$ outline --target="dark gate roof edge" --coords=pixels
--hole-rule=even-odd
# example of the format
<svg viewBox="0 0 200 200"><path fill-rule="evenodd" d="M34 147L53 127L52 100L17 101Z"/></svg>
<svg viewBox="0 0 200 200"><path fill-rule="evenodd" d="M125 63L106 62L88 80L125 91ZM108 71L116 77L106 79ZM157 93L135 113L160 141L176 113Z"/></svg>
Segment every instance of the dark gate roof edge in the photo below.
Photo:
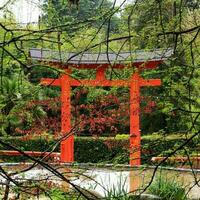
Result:
<svg viewBox="0 0 200 200"><path fill-rule="evenodd" d="M134 63L140 62L155 61L160 61L168 59L173 53L173 49L172 48L164 49L157 49L149 51L145 51L139 50L132 52L120 52L119 54L111 52L105 53L99 53L83 52L78 53L66 52L52 51L54 50L44 49L43 49L34 48L30 49L30 55L31 59L40 61L59 62L66 64L116 64L129 63L133 62Z"/></svg>

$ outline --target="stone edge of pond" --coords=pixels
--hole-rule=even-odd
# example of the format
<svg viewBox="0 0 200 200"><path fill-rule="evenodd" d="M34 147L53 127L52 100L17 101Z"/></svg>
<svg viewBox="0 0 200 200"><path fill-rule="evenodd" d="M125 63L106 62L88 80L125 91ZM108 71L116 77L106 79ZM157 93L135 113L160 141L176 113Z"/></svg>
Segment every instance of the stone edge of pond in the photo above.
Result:
<svg viewBox="0 0 200 200"><path fill-rule="evenodd" d="M118 170L120 171L125 170L129 171L135 169L160 169L172 171L189 172L200 172L200 169L194 169L176 168L172 167L154 166L149 166L145 165L135 166L134 167L127 164L105 164L97 163L99 164L93 163L49 163L49 165L54 166L62 166L78 168L89 169L94 168L101 169L105 169ZM30 166L34 164L32 163L26 163L21 162L17 163L0 163L1 168L2 167L17 166L23 165ZM38 166L40 166L39 164Z"/></svg>

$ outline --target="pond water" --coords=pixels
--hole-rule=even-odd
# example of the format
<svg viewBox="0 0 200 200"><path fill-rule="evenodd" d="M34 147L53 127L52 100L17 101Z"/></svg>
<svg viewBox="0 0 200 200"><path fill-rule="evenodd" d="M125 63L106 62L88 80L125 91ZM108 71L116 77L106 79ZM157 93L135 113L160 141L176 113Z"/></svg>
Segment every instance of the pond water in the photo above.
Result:
<svg viewBox="0 0 200 200"><path fill-rule="evenodd" d="M116 168L118 169L98 168L92 167L85 169L71 168L64 166L56 168L58 171L65 175L72 183L77 185L83 188L89 189L95 191L104 197L108 192L113 191L116 193L121 193L122 191L127 192L131 192L136 191L139 189L144 189L152 178L155 169L146 168L130 169L124 169ZM179 170L175 170L158 169L155 174L154 178L161 176L175 181L184 186L189 192L189 198L200 199L200 187L194 182L200 180L200 172L196 170L197 171L185 170L187 171ZM40 180L48 178L48 180L55 183L59 185L64 185L64 187L69 188L71 185L64 183L57 177L47 170L40 167L36 167L22 174L14 175L13 178L22 181L27 179L32 180ZM6 167L6 170L10 172L24 168L26 166L19 166L12 167ZM4 177L1 174L0 179L1 183L5 181Z"/></svg>
<svg viewBox="0 0 200 200"><path fill-rule="evenodd" d="M81 177L73 182L79 185L88 189L92 189L104 196L108 192L113 191L117 193L121 193L124 189L125 192L132 192L136 191L139 193L146 187L154 176L154 180L160 176L171 180L177 182L184 187L185 187L188 192L189 198L200 199L200 186L195 184L195 180L200 181L200 172L196 171L197 172L192 172L188 170L187 171L165 170L157 170L153 177L154 169L144 169L126 170L120 171L122 170L95 169L89 169L84 172L84 176L85 175L92 178L93 180L83 177Z"/></svg>

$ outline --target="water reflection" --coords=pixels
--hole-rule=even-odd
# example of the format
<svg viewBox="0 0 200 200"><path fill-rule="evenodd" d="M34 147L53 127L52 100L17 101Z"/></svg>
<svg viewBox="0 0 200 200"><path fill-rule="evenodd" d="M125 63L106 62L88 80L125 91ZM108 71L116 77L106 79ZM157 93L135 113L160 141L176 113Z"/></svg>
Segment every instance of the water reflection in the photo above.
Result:
<svg viewBox="0 0 200 200"><path fill-rule="evenodd" d="M154 169L136 169L132 170L126 169L112 169L100 168L78 169L72 168L61 166L63 167L59 167L58 171L63 174L66 178L71 180L71 182L83 188L93 190L104 196L111 192L116 194L129 193L140 193L149 183L154 173ZM193 198L200 199L200 187L195 183L200 181L200 171L195 171L171 170L160 170L160 169L156 171L154 178L162 176L169 180L174 180L181 184L189 190L190 187L189 196ZM67 190L71 187L68 183L62 181L57 177L51 173L47 170L42 168L34 168L22 174L15 177L16 179L20 179L22 176L24 180L25 179L39 180L48 177L49 180L54 182ZM21 166L17 166L19 167L6 168L6 170L13 171L19 170ZM0 176L0 181L3 182L5 181L3 177L4 176Z"/></svg>

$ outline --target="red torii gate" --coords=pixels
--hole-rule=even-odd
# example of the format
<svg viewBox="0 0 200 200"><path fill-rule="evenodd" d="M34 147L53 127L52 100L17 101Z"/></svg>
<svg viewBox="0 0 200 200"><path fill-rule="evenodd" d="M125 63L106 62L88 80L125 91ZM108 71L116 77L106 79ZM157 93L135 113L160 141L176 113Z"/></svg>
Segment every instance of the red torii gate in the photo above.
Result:
<svg viewBox="0 0 200 200"><path fill-rule="evenodd" d="M150 79L146 80L141 77L139 73L141 69L152 69L157 67L162 62L172 54L171 50L158 50L151 52L144 52L140 51L133 53L124 53L116 54L112 53L96 54L85 53L77 54L70 53L61 55L57 52L43 49L31 49L30 54L31 58L39 61L46 62L50 65L64 69L66 73L64 73L57 79L43 78L40 83L44 85L59 86L61 89L61 132L64 136L71 131L71 104L70 95L72 86L105 86L126 87L130 87L130 166L137 166L141 164L141 149L140 151L141 142L139 110L140 104L140 88L147 86L161 86L161 79ZM129 62L129 66L133 66L137 68L129 80L108 80L105 76L105 71L109 68L112 63L112 68L123 68L127 66L124 62L134 54L134 62ZM61 142L61 162L74 162L74 135L71 135ZM90 80L79 80L73 79L70 75L71 71L69 67L74 67L80 69L96 69L96 79ZM65 59L61 58L65 55Z"/></svg>

